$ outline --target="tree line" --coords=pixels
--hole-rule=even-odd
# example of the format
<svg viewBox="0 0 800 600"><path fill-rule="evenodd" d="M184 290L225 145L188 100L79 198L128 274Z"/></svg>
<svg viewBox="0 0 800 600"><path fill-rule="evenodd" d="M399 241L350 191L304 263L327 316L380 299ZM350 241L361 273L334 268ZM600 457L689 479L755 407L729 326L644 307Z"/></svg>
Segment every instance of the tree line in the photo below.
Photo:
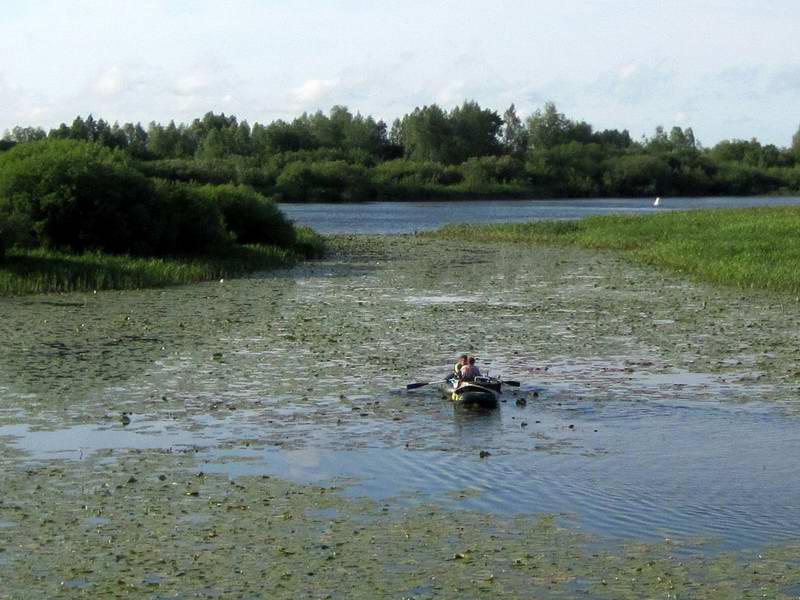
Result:
<svg viewBox="0 0 800 600"><path fill-rule="evenodd" d="M210 112L188 124L113 124L89 115L52 129L14 127L0 142L0 153L17 145L63 140L91 142L127 156L130 165L147 177L175 182L246 185L273 199L287 201L322 201L490 197L626 197L666 195L741 195L800 192L800 130L793 138L791 146L783 148L753 140L725 140L708 149L702 146L690 128L657 128L652 135L635 141L627 130L597 130L585 121L568 118L550 102L523 120L513 105L501 114L470 100L448 111L435 104L420 107L388 124L337 105L328 112L305 113L290 121L278 120L265 125Z"/></svg>

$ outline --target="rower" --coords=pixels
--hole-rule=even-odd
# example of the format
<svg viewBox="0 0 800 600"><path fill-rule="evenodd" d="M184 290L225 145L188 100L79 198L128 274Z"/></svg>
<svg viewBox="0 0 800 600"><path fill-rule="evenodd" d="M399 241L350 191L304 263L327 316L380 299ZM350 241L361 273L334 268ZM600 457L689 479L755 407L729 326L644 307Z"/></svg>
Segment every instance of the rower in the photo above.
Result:
<svg viewBox="0 0 800 600"><path fill-rule="evenodd" d="M468 358L469 358L467 354L463 354L459 356L458 361L454 366L452 372L448 375L446 379L448 379L452 377L461 378L461 369L466 366L468 366Z"/></svg>
<svg viewBox="0 0 800 600"><path fill-rule="evenodd" d="M475 364L475 356L469 356L467 362L467 364L462 366L460 372L460 379L468 381L473 381L477 377L481 376L480 370L478 368Z"/></svg>

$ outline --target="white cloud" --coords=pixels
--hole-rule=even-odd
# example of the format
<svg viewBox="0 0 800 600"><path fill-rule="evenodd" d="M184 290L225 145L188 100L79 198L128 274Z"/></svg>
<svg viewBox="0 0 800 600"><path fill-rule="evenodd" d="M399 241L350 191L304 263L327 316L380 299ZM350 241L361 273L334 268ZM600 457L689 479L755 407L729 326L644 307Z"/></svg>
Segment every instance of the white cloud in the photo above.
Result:
<svg viewBox="0 0 800 600"><path fill-rule="evenodd" d="M211 85L210 79L204 75L198 74L192 74L178 78L175 83L174 90L177 94L186 95L194 95L208 90Z"/></svg>
<svg viewBox="0 0 800 600"><path fill-rule="evenodd" d="M101 96L109 97L114 96L122 91L124 84L124 79L121 70L115 66L107 70L93 85L93 90Z"/></svg>
<svg viewBox="0 0 800 600"><path fill-rule="evenodd" d="M448 109L468 99L501 112L513 101L521 114L529 113L551 99L571 118L584 119L599 128L629 128L633 134L676 122L684 112L705 143L734 135L785 144L794 131L800 84L800 45L796 44L797 0L774 0L767 12L757 0L676 0L672 3L611 0L584 2L579 12L569 3L509 1L498 11L497 3L411 0L401 3L236 1L235 19L228 3L205 0L70 0L5 0L0 27L0 53L12 57L0 66L0 130L17 124L50 127L88 113L112 121L190 121L208 111L232 113L245 120L265 122L339 104L389 121L419 106L437 101ZM747 40L741 40L742 23L748 23ZM81 31L76 35L76 15L80 15Z"/></svg>
<svg viewBox="0 0 800 600"><path fill-rule="evenodd" d="M8 119L7 123L0 124L0 131L11 128L17 125L26 126L40 126L47 121L53 110L53 103L41 94L32 91L7 78L4 74L0 72L0 104L3 108L3 113Z"/></svg>
<svg viewBox="0 0 800 600"><path fill-rule="evenodd" d="M791 65L775 70L771 77L768 86L769 91L773 93L787 93L796 96L800 96L800 65Z"/></svg>
<svg viewBox="0 0 800 600"><path fill-rule="evenodd" d="M637 64L628 64L624 65L618 69L618 76L620 80L626 80L630 79L636 75L640 70L640 66Z"/></svg>
<svg viewBox="0 0 800 600"><path fill-rule="evenodd" d="M339 84L339 80L335 79L309 79L299 86L291 90L291 96L298 102L304 104L315 103L320 101L331 93Z"/></svg>
<svg viewBox="0 0 800 600"><path fill-rule="evenodd" d="M683 126L689 122L688 114L682 111L678 111L673 117L673 121L677 124Z"/></svg>
<svg viewBox="0 0 800 600"><path fill-rule="evenodd" d="M443 86L435 93L434 98L435 102L441 105L448 106L458 104L464 100L464 83L461 81L453 81Z"/></svg>

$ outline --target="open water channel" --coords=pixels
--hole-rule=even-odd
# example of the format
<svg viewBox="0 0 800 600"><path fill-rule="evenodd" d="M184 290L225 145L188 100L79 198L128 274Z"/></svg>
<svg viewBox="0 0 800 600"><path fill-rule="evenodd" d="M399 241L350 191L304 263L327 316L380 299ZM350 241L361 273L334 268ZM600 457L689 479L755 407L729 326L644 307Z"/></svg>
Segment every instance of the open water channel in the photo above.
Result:
<svg viewBox="0 0 800 600"><path fill-rule="evenodd" d="M757 197L686 197L662 199L658 207L653 207L654 199L611 199L607 198L562 200L490 200L461 202L445 201L341 203L334 205L323 203L286 203L280 205L282 210L298 224L307 225L324 234L340 234L363 233L377 234L410 233L436 229L448 223L495 223L575 219L596 215L621 214L646 214L658 211L789 205L800 205L800 197L780 196Z"/></svg>
<svg viewBox="0 0 800 600"><path fill-rule="evenodd" d="M606 548L629 543L668 544L670 557L759 556L769 548L796 548L800 533L800 363L800 304L793 298L715 288L629 264L616 255L568 249L441 242L412 235L340 238L333 242L334 254L323 261L250 278L165 289L0 299L0 439L3 493L0 509L0 571L23 590L48 590L41 580L66 576L32 564L40 551L47 555L71 527L60 505L71 484L94 496L76 501L89 511L101 491L98 472L123 473L130 487L165 468L165 459L175 471L188 470L234 483L270 477L296 485L335 486L342 502L332 514L352 521L364 499L390 511L425 509L498 518L553 516L562 530L590 535L591 544ZM478 413L451 404L434 384L408 393L405 383L440 379L459 352L474 352L483 371L522 381L521 389L508 388L498 410ZM554 597L588 596L576 577L559 576L546 584ZM99 508L84 529L120 528L122 506ZM785 561L773 597L792 597L797 556ZM96 590L102 570L93 562L89 572L65 578L75 590ZM185 586L165 566L158 574L138 573L138 585ZM411 587L408 597L451 597L432 587ZM128 478L130 460L151 461L147 471ZM153 509L156 499L142 491L136 502ZM619 597L598 587L590 597ZM40 545L25 544L40 527ZM220 595L210 583L200 592Z"/></svg>

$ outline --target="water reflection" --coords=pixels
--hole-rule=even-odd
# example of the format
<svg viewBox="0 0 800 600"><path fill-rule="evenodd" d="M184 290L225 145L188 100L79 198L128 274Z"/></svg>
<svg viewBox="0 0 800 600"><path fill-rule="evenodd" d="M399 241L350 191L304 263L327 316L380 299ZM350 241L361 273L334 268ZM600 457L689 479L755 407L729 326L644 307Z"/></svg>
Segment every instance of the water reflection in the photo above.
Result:
<svg viewBox="0 0 800 600"><path fill-rule="evenodd" d="M503 424L500 406L493 408L484 408L477 406L466 406L456 402L453 407L453 424L456 440L461 448L472 448L484 446L494 448L498 440L503 438Z"/></svg>

